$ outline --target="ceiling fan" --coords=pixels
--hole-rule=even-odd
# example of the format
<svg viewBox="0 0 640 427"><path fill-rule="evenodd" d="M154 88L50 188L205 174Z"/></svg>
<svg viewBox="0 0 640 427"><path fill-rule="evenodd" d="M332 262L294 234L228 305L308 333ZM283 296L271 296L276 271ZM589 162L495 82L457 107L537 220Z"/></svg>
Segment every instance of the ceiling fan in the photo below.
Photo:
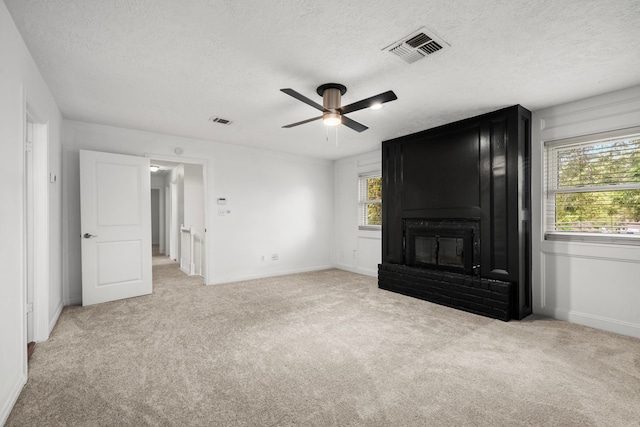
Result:
<svg viewBox="0 0 640 427"><path fill-rule="evenodd" d="M393 91L388 91L345 106L341 106L341 96L345 94L347 89L344 85L336 83L326 83L317 88L317 94L323 97L323 106L319 104L290 88L281 89L281 91L323 112L321 116L316 117L287 125L282 128L290 128L317 120L322 119L325 125L332 126L342 124L358 132L368 129L368 127L345 116L346 114L370 107L374 108L384 103L398 99Z"/></svg>

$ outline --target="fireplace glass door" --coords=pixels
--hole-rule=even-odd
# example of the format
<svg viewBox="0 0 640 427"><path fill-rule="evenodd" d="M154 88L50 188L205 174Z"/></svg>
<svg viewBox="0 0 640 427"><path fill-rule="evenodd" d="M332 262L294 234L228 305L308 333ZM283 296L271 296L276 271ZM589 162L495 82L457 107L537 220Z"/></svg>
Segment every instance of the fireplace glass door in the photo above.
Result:
<svg viewBox="0 0 640 427"><path fill-rule="evenodd" d="M409 223L410 226L405 228L405 265L424 268L431 268L473 273L473 230L469 227L461 228L426 227L419 223L420 227Z"/></svg>
<svg viewBox="0 0 640 427"><path fill-rule="evenodd" d="M464 239L456 237L424 236L415 236L415 262L421 264L427 264L450 267L464 268L463 256L464 252Z"/></svg>
<svg viewBox="0 0 640 427"><path fill-rule="evenodd" d="M463 258L464 250L464 241L462 238L452 237L438 237L438 265L464 268Z"/></svg>
<svg viewBox="0 0 640 427"><path fill-rule="evenodd" d="M419 263L432 264L437 264L437 237L433 236L417 236L415 240L415 261Z"/></svg>

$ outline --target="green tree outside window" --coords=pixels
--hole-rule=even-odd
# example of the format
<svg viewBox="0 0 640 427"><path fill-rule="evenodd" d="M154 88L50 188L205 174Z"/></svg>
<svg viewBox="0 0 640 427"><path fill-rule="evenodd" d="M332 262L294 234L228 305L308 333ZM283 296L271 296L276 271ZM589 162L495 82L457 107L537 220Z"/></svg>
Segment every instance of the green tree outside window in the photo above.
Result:
<svg viewBox="0 0 640 427"><path fill-rule="evenodd" d="M360 180L359 200L360 206L360 226L375 226L377 227L382 225L382 178L379 174L375 175L371 174L361 175Z"/></svg>
<svg viewBox="0 0 640 427"><path fill-rule="evenodd" d="M640 138L626 138L610 141L557 148L553 155L552 172L556 183L549 188L553 199L555 214L555 231L618 234L640 234Z"/></svg>

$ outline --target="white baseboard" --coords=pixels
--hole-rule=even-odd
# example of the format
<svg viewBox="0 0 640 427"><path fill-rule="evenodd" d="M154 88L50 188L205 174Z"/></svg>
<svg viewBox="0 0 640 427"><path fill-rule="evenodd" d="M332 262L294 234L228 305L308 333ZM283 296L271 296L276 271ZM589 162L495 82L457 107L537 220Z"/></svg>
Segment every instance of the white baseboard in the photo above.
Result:
<svg viewBox="0 0 640 427"><path fill-rule="evenodd" d="M15 385L12 388L9 397L6 401L2 403L2 407L0 411L0 426L4 426L23 388L27 381L27 376L24 374L19 377L19 378Z"/></svg>
<svg viewBox="0 0 640 427"><path fill-rule="evenodd" d="M75 297L70 297L66 300L65 300L63 305L65 306L82 305L82 298L81 296L77 296Z"/></svg>
<svg viewBox="0 0 640 427"><path fill-rule="evenodd" d="M335 268L346 271L358 274L374 277L378 278L378 271L376 270L372 270L349 266L337 264L336 263Z"/></svg>
<svg viewBox="0 0 640 427"><path fill-rule="evenodd" d="M534 309L534 313L543 315L557 319L619 334L640 338L640 324L636 324L615 319L569 310L551 306L545 306Z"/></svg>
<svg viewBox="0 0 640 427"><path fill-rule="evenodd" d="M58 320L62 312L64 305L61 301L58 307L57 307L55 312L49 324L48 336L49 336L57 323Z"/></svg>
<svg viewBox="0 0 640 427"><path fill-rule="evenodd" d="M263 273L240 276L232 276L224 277L209 283L206 285L215 285L229 283L273 277L316 271L318 271L335 268L335 266L331 265L324 265L322 266L318 266L287 270L276 271L262 274Z"/></svg>

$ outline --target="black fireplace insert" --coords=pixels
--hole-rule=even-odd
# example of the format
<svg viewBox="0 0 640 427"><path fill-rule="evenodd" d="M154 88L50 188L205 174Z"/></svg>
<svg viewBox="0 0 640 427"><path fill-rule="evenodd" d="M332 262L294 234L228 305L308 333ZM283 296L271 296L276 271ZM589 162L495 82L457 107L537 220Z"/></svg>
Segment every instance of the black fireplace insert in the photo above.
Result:
<svg viewBox="0 0 640 427"><path fill-rule="evenodd" d="M478 251L474 249L474 228L477 236L477 225L476 221L428 220L420 220L406 219L405 223L404 244L404 264L408 266L429 269L445 270L469 274L473 274L475 265L474 260L478 258L473 253Z"/></svg>

